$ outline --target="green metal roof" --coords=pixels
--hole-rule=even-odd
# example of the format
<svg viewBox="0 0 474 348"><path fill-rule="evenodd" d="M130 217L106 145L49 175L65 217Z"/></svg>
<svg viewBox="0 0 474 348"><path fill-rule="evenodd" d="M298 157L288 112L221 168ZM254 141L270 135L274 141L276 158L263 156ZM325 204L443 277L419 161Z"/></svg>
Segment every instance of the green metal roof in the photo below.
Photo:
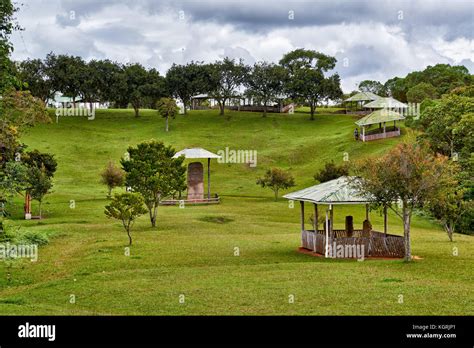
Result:
<svg viewBox="0 0 474 348"><path fill-rule="evenodd" d="M347 99L346 98L345 102L362 101L373 101L378 99L381 98L381 97L371 92L360 92Z"/></svg>
<svg viewBox="0 0 474 348"><path fill-rule="evenodd" d="M382 97L378 99L364 105L364 107L369 108L385 108L390 109L395 108L399 109L401 108L405 108L409 107L405 104L393 98L389 97L383 98Z"/></svg>
<svg viewBox="0 0 474 348"><path fill-rule="evenodd" d="M357 191L351 184L351 180L358 180L354 177L341 176L343 177L326 182L298 191L287 194L282 197L289 199L289 200L304 201L321 204L362 204L369 203L371 199L369 199Z"/></svg>
<svg viewBox="0 0 474 348"><path fill-rule="evenodd" d="M364 117L354 123L359 126L364 126L381 123L393 121L403 120L406 118L399 113L391 110L385 109L381 109L375 111Z"/></svg>

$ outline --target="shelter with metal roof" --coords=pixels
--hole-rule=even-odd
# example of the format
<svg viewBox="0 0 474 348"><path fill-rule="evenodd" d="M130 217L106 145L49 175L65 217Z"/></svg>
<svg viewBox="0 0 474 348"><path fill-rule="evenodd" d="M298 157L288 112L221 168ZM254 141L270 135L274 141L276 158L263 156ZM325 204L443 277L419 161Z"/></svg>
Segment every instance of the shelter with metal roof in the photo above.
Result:
<svg viewBox="0 0 474 348"><path fill-rule="evenodd" d="M396 122L404 120L406 118L401 114L392 110L383 108L375 111L356 121L355 124L362 130L358 133L360 134L360 138L363 142L368 141L399 136L400 136L400 127L397 127ZM370 126L378 123L379 127L374 129L370 130ZM393 126L387 126L387 122L393 122Z"/></svg>
<svg viewBox="0 0 474 348"><path fill-rule="evenodd" d="M385 109L394 110L407 109L408 107L409 106L391 97L381 97L377 99L368 103L363 106L364 108L375 109Z"/></svg>
<svg viewBox="0 0 474 348"><path fill-rule="evenodd" d="M346 108L346 113L348 114L353 113L360 114L364 114L368 111L363 108L364 104L377 100L381 97L374 93L370 92L359 92L354 95L344 100L344 104Z"/></svg>
<svg viewBox="0 0 474 348"><path fill-rule="evenodd" d="M384 233L373 230L369 218L369 205L372 201L370 197L358 191L356 184L359 179L355 177L348 177L344 176L339 178L284 195L284 197L292 201L299 201L301 210L300 216L301 226L301 248L327 257L360 258L354 251L362 249L362 257L404 257L404 237L387 234L387 208L384 209ZM359 204L365 205L366 210L365 219L361 229L354 229L353 216L345 216L345 229L334 229L334 205ZM305 203L312 203L314 211L311 219L312 229L305 229ZM325 221L321 229L319 229L320 205L324 205L328 207L325 212Z"/></svg>

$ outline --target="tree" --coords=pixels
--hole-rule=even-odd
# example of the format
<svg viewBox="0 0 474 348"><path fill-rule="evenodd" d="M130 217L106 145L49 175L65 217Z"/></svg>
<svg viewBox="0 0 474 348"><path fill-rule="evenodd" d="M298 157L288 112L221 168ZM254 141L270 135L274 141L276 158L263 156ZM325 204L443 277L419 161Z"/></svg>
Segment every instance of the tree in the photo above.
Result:
<svg viewBox="0 0 474 348"><path fill-rule="evenodd" d="M111 197L112 190L117 187L123 186L125 179L125 174L123 170L119 167L115 166L113 162L109 161L107 165L100 175L101 177L101 182L108 187L108 193L107 197Z"/></svg>
<svg viewBox="0 0 474 348"><path fill-rule="evenodd" d="M16 195L24 190L26 185L28 174L28 169L26 165L19 161L11 161L6 163L4 167L0 172L0 202L4 204L14 197Z"/></svg>
<svg viewBox="0 0 474 348"><path fill-rule="evenodd" d="M220 115L224 115L224 108L227 100L231 98L237 94L237 90L245 81L249 68L245 65L241 59L237 64L234 59L230 59L226 56L222 61L218 61L213 64L206 65L205 68L207 72L207 81L206 83L209 95L217 101L220 109Z"/></svg>
<svg viewBox="0 0 474 348"><path fill-rule="evenodd" d="M262 178L257 179L257 185L259 185L263 188L268 187L274 192L276 202L278 199L278 193L280 189L286 189L295 186L295 182L293 177L290 173L279 168L273 168L268 170Z"/></svg>
<svg viewBox="0 0 474 348"><path fill-rule="evenodd" d="M409 89L408 90L406 94L407 101L411 103L420 103L424 100L427 99L436 99L437 97L437 92L435 88L432 84L424 82L422 82L414 86Z"/></svg>
<svg viewBox="0 0 474 348"><path fill-rule="evenodd" d="M51 92L62 92L65 96L72 97L74 109L77 99L81 93L81 87L82 81L86 72L86 64L82 58L77 56L61 55L56 56L55 54L49 53L46 58L46 72L51 82L51 86L53 86L55 90Z"/></svg>
<svg viewBox="0 0 474 348"><path fill-rule="evenodd" d="M267 105L269 102L276 101L283 91L283 84L286 77L286 72L283 67L271 63L263 62L257 62L253 67L245 82L247 88L247 94L262 103L264 108L263 117L266 117L267 111Z"/></svg>
<svg viewBox="0 0 474 348"><path fill-rule="evenodd" d="M52 179L57 168L57 162L52 154L39 152L38 150L33 150L35 151L27 152L22 160L26 165L28 169L28 175L26 181L26 192L30 195L33 200L37 200L39 204L39 217L42 218L42 209L41 209L44 196L49 193L53 185L52 183Z"/></svg>
<svg viewBox="0 0 474 348"><path fill-rule="evenodd" d="M0 3L0 95L6 90L11 88L18 87L19 84L15 77L14 70L14 66L10 59L10 55L13 50L13 47L9 41L10 36L14 30L19 30L20 28L18 24L16 24L14 14L19 9L15 7L10 0L1 0Z"/></svg>
<svg viewBox="0 0 474 348"><path fill-rule="evenodd" d="M136 193L124 193L122 194L116 194L110 204L105 207L105 214L107 217L116 219L121 221L124 228L127 233L129 240L129 245L132 245L131 229L135 223L136 219L147 212L146 208L144 206L144 202L143 198L140 194Z"/></svg>
<svg viewBox="0 0 474 348"><path fill-rule="evenodd" d="M410 233L411 219L414 209L423 207L429 202L439 196L442 189L453 185L453 167L446 156L436 154L424 143L419 143L409 140L399 144L385 155L378 158L367 158L356 165L354 169L360 180L353 180L353 186L361 192L371 198L373 204L384 209L390 208L402 219L404 228L405 250L405 261L411 261L411 246ZM402 206L398 208L396 202Z"/></svg>
<svg viewBox="0 0 474 348"><path fill-rule="evenodd" d="M380 96L387 96L386 89L384 85L381 82L372 80L364 80L359 83L358 87L361 92L370 92L376 94Z"/></svg>
<svg viewBox="0 0 474 348"><path fill-rule="evenodd" d="M171 118L175 118L178 111L178 108L174 99L170 98L162 98L157 102L156 107L158 111L158 112L166 121L165 131L168 132L169 128L169 119Z"/></svg>
<svg viewBox="0 0 474 348"><path fill-rule="evenodd" d="M469 158L470 153L474 151L474 143L472 139L474 132L474 98L464 97L453 95L447 95L442 98L433 102L431 106L425 107L421 113L419 123L424 131L423 137L428 139L431 143L435 151L448 156L459 155L463 154L463 158Z"/></svg>
<svg viewBox="0 0 474 348"><path fill-rule="evenodd" d="M342 176L347 176L349 173L349 169L347 165L337 165L332 161L326 163L323 169L321 169L318 173L314 175L314 179L320 182L321 183L336 179Z"/></svg>
<svg viewBox="0 0 474 348"><path fill-rule="evenodd" d="M185 189L185 173L186 169L183 165L184 157L173 158L176 152L171 146L165 146L163 143L152 140L153 141L143 142L134 147L128 147L129 158L125 158L121 160L122 167L126 173L126 185L130 187L133 191L141 193L143 197L148 210L152 227L156 227L157 209L161 200Z"/></svg>
<svg viewBox="0 0 474 348"><path fill-rule="evenodd" d="M29 90L32 95L40 99L46 104L47 100L54 96L53 85L52 87L51 81L47 75L47 69L45 63L40 59L28 59L23 61L18 64L19 78L21 82L25 85L24 89Z"/></svg>
<svg viewBox="0 0 474 348"><path fill-rule="evenodd" d="M148 83L148 75L146 70L141 64L135 63L137 64L129 64L124 67L124 71L126 84L127 88L126 92L129 97L129 100L135 112L135 117L139 117L139 110L142 106L144 102L145 96L143 92L143 86Z"/></svg>
<svg viewBox="0 0 474 348"><path fill-rule="evenodd" d="M192 61L185 65L179 65L173 64L171 68L167 72L166 77L166 81L169 91L173 97L178 98L182 101L184 108L184 114L187 114L187 110L191 101L191 97L205 91L206 89L206 67L200 62L194 62Z"/></svg>
<svg viewBox="0 0 474 348"><path fill-rule="evenodd" d="M28 169L27 187L27 191L30 195L33 200L37 200L39 204L39 218L42 219L42 204L44 196L48 194L53 185L51 177L47 175L45 167L38 167L34 166Z"/></svg>
<svg viewBox="0 0 474 348"><path fill-rule="evenodd" d="M445 187L440 191L438 197L431 200L428 204L428 208L434 217L439 220L447 234L450 241L453 241L453 233L456 232L458 227L461 222L464 215L467 211L469 202L463 200L465 192L462 188L458 186L456 182L453 182L451 186Z"/></svg>
<svg viewBox="0 0 474 348"><path fill-rule="evenodd" d="M286 91L294 100L308 104L310 108L311 120L314 120L314 115L318 101L320 101L328 97L337 98L342 96L342 91L339 85L339 78L336 74L326 79L324 73L334 68L336 63L335 58L316 51L301 49L297 49L284 55L279 63L287 70L288 78L285 84Z"/></svg>

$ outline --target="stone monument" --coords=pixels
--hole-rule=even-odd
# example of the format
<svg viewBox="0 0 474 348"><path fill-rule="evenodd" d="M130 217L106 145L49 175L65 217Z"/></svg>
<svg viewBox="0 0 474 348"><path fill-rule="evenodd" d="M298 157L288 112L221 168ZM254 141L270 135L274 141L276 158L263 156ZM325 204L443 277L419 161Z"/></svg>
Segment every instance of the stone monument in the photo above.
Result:
<svg viewBox="0 0 474 348"><path fill-rule="evenodd" d="M193 162L188 165L187 178L187 200L203 200L204 198L203 170L203 165L199 162Z"/></svg>

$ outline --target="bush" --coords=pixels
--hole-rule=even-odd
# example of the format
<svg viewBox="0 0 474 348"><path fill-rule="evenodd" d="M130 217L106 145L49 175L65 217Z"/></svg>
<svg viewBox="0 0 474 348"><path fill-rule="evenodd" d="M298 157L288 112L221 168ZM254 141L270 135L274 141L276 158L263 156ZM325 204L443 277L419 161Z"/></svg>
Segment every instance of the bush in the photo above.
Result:
<svg viewBox="0 0 474 348"><path fill-rule="evenodd" d="M24 233L21 237L21 242L25 244L35 244L39 246L41 246L45 245L49 243L49 238L45 235L37 231L29 231Z"/></svg>
<svg viewBox="0 0 474 348"><path fill-rule="evenodd" d="M344 164L345 165L337 165L332 161L327 163L326 163L323 169L314 175L314 179L320 182L321 183L336 179L342 176L347 176L349 173L349 169L348 165Z"/></svg>

